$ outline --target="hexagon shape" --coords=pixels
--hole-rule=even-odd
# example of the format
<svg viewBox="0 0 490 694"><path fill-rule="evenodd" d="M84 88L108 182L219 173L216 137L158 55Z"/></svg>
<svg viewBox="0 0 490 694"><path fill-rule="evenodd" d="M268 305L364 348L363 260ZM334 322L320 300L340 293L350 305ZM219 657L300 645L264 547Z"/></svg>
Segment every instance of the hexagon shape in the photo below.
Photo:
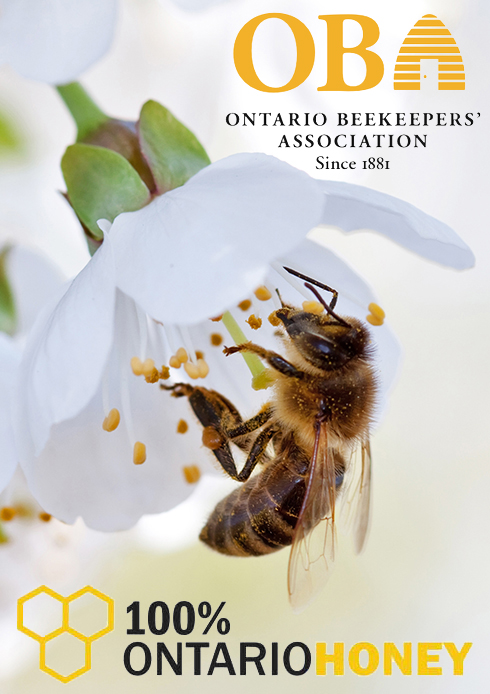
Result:
<svg viewBox="0 0 490 694"><path fill-rule="evenodd" d="M91 646L90 641L80 638L69 633L65 632L57 635L40 644L40 669L60 681L66 683L91 669Z"/></svg>
<svg viewBox="0 0 490 694"><path fill-rule="evenodd" d="M64 604L65 598L46 586L41 586L17 600L17 627L22 632L39 642L43 641L48 638L52 638L63 631Z"/></svg>
<svg viewBox="0 0 490 694"><path fill-rule="evenodd" d="M110 632L114 627L114 601L110 598L99 591L90 586L87 586L68 597L68 618L67 631L75 635L80 635L88 638L91 642ZM75 610L77 603L86 608L83 612L76 613Z"/></svg>

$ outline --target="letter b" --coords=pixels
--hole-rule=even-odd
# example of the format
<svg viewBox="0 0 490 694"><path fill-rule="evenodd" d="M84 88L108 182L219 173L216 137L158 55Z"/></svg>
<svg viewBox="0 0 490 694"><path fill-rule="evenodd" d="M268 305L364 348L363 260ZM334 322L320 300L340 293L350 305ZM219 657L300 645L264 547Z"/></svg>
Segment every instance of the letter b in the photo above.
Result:
<svg viewBox="0 0 490 694"><path fill-rule="evenodd" d="M372 18L361 15L323 15L318 17L327 22L327 83L322 87L318 88L318 91L356 91L365 90L375 87L382 79L384 72L384 66L380 56L367 49L376 43L380 33L378 25ZM357 86L350 86L345 83L343 72L343 57L345 53L353 53L358 55L364 60L366 67L366 76L363 82ZM362 27L363 33L362 41L358 46L347 48L343 46L343 22L348 19L354 20Z"/></svg>

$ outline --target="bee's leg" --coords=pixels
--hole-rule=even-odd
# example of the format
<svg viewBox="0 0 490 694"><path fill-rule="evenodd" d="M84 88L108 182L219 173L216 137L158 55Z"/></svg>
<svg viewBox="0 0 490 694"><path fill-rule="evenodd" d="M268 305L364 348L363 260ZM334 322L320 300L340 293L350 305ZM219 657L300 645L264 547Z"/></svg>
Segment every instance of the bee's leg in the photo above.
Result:
<svg viewBox="0 0 490 694"><path fill-rule="evenodd" d="M270 441L278 431L277 427L274 425L270 425L263 430L257 437L254 442L246 461L241 471L233 479L242 482L247 480L256 466L261 460Z"/></svg>
<svg viewBox="0 0 490 694"><path fill-rule="evenodd" d="M235 427L226 430L226 434L227 438L231 439L249 434L250 433L261 427L269 421L272 415L272 407L268 404L266 404L257 415L239 424Z"/></svg>
<svg viewBox="0 0 490 694"><path fill-rule="evenodd" d="M243 344L230 347L225 347L223 351L227 357L228 356L237 352L244 351L255 353L266 362L270 366L284 375L300 379L304 378L306 374L298 369L280 355L272 351L259 346L251 342L248 342Z"/></svg>

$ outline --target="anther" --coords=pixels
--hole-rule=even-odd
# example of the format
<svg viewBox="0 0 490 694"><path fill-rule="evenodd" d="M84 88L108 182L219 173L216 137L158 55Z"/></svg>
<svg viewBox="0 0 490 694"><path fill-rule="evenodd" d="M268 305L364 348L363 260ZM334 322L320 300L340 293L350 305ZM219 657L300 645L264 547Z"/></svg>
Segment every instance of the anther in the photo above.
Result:
<svg viewBox="0 0 490 694"><path fill-rule="evenodd" d="M143 464L146 460L146 445L139 441L134 444L133 455L133 464L138 465Z"/></svg>
<svg viewBox="0 0 490 694"><path fill-rule="evenodd" d="M200 377L199 369L197 365L189 361L184 364L184 368L189 377L193 379L196 379Z"/></svg>
<svg viewBox="0 0 490 694"><path fill-rule="evenodd" d="M324 308L320 302L314 301L304 301L302 305L304 311L308 313L319 315L323 314Z"/></svg>
<svg viewBox="0 0 490 694"><path fill-rule="evenodd" d="M246 321L253 330L255 330L259 329L262 325L262 321L260 317L257 317L253 314L252 313Z"/></svg>
<svg viewBox="0 0 490 694"><path fill-rule="evenodd" d="M135 356L131 360L130 364L134 375L139 376L143 374L143 364L140 359L140 358Z"/></svg>
<svg viewBox="0 0 490 694"><path fill-rule="evenodd" d="M212 450L220 448L223 442L222 438L218 431L212 426L208 426L203 429L202 438L202 442L204 446Z"/></svg>
<svg viewBox="0 0 490 694"><path fill-rule="evenodd" d="M238 306L244 312L249 310L252 304L250 300L247 299L239 303Z"/></svg>
<svg viewBox="0 0 490 694"><path fill-rule="evenodd" d="M157 383L160 378L160 374L158 370L154 367L150 374L145 376L145 379L147 383Z"/></svg>
<svg viewBox="0 0 490 694"><path fill-rule="evenodd" d="M252 386L253 390L264 390L272 386L274 382L274 378L270 375L272 374L267 370L265 370L252 378Z"/></svg>
<svg viewBox="0 0 490 694"><path fill-rule="evenodd" d="M212 333L210 336L210 341L213 346L219 346L223 343L223 338L221 334L217 333Z"/></svg>
<svg viewBox="0 0 490 694"><path fill-rule="evenodd" d="M379 326L383 325L385 316L385 312L380 306L375 303L370 303L368 307L370 314L365 318L369 323L374 326Z"/></svg>
<svg viewBox="0 0 490 694"><path fill-rule="evenodd" d="M39 519L44 522L46 523L50 521L52 517L51 514L45 512L41 512L40 514L39 512Z"/></svg>
<svg viewBox="0 0 490 694"><path fill-rule="evenodd" d="M110 432L114 431L119 426L120 420L120 413L117 408L113 408L105 418L102 425L103 430Z"/></svg>
<svg viewBox="0 0 490 694"><path fill-rule="evenodd" d="M277 316L275 311L274 311L268 316L268 320L271 325L275 327L279 326L281 323L280 319Z"/></svg>
<svg viewBox="0 0 490 694"><path fill-rule="evenodd" d="M4 507L0 509L0 520L6 522L11 521L16 515L16 509L12 507Z"/></svg>
<svg viewBox="0 0 490 694"><path fill-rule="evenodd" d="M159 374L160 379L165 380L167 380L170 376L170 372L168 367L164 365L162 365L161 370Z"/></svg>
<svg viewBox="0 0 490 694"><path fill-rule="evenodd" d="M204 359L204 352L203 352L200 350L196 350L195 352L196 360L203 359Z"/></svg>
<svg viewBox="0 0 490 694"><path fill-rule="evenodd" d="M181 362L175 355L170 358L169 363L170 367L177 369L181 367Z"/></svg>
<svg viewBox="0 0 490 694"><path fill-rule="evenodd" d="M222 314L220 315L219 315L210 319L210 320L214 322L218 322L222 320L223 316Z"/></svg>
<svg viewBox="0 0 490 694"><path fill-rule="evenodd" d="M182 419L180 419L177 425L177 433L182 434L186 433L188 430L188 425L186 421Z"/></svg>
<svg viewBox="0 0 490 694"><path fill-rule="evenodd" d="M272 296L271 292L265 286L261 286L256 289L254 293L257 299L261 301L265 301L269 300Z"/></svg>
<svg viewBox="0 0 490 694"><path fill-rule="evenodd" d="M201 358L199 360L198 358L196 365L198 370L199 376L199 377L204 378L209 374L209 366L205 360Z"/></svg>
<svg viewBox="0 0 490 694"><path fill-rule="evenodd" d="M188 360L188 355L186 350L182 347L177 350L175 357L176 356L179 361L183 364L185 364Z"/></svg>
<svg viewBox="0 0 490 694"><path fill-rule="evenodd" d="M200 468L196 465L187 466L183 467L183 471L186 482L190 484L194 484L198 482L201 476Z"/></svg>
<svg viewBox="0 0 490 694"><path fill-rule="evenodd" d="M153 371L155 368L155 364L153 359L149 358L148 358L143 362L142 369L142 374L146 377L148 377L152 375Z"/></svg>

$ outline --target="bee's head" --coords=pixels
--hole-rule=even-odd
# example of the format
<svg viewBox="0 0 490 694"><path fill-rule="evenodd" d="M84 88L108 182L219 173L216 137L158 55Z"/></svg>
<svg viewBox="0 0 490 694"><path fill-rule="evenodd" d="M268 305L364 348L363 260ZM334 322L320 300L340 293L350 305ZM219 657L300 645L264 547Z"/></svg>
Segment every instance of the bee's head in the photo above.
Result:
<svg viewBox="0 0 490 694"><path fill-rule="evenodd" d="M368 354L369 336L367 331L360 321L351 318L347 320L335 314L311 285L306 284L326 309L327 313L320 315L297 309L284 305L274 313L283 324L289 336L300 353L305 359L317 368L327 371L332 371L342 367L354 357L362 357Z"/></svg>

